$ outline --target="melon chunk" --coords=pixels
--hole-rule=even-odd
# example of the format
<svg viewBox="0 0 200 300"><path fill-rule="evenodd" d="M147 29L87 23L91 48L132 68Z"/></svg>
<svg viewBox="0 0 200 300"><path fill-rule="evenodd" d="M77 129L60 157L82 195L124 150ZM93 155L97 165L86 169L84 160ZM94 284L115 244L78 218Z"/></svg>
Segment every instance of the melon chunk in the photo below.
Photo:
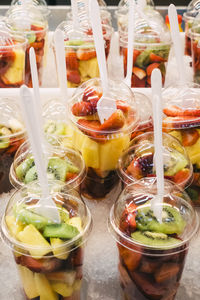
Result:
<svg viewBox="0 0 200 300"><path fill-rule="evenodd" d="M54 292L50 284L50 283L44 274L36 273L34 274L34 278L37 290L40 296L40 300L57 300L59 299L58 295Z"/></svg>
<svg viewBox="0 0 200 300"><path fill-rule="evenodd" d="M66 260L69 255L69 253L68 249L65 244L65 242L64 242L59 238L50 238L50 242L52 247L52 250L54 254L54 256L58 258L59 259L61 259ZM57 248L58 247L60 248Z"/></svg>
<svg viewBox="0 0 200 300"><path fill-rule="evenodd" d="M22 282L23 287L26 294L29 299L35 298L39 296L34 279L34 273L27 268L19 265L18 268L19 272Z"/></svg>

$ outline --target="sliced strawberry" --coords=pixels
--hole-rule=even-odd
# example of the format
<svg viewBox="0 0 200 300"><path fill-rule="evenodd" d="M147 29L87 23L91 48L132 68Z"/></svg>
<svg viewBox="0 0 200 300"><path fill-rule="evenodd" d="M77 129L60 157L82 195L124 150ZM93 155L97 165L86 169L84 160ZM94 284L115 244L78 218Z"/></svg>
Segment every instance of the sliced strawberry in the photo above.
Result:
<svg viewBox="0 0 200 300"><path fill-rule="evenodd" d="M155 62L166 62L166 58L165 60L164 58L153 53L151 53L149 57L150 58L150 62L154 63Z"/></svg>
<svg viewBox="0 0 200 300"><path fill-rule="evenodd" d="M148 66L146 69L147 76L151 76L152 71L157 68L159 68L160 64L158 63L153 63L149 65Z"/></svg>
<svg viewBox="0 0 200 300"><path fill-rule="evenodd" d="M180 184L185 181L189 178L190 173L189 169L183 169L181 170L174 175L174 180L173 180L176 184Z"/></svg>
<svg viewBox="0 0 200 300"><path fill-rule="evenodd" d="M100 130L115 130L119 129L123 127L125 123L125 118L123 112L119 109L117 109L102 125L101 123Z"/></svg>
<svg viewBox="0 0 200 300"><path fill-rule="evenodd" d="M93 120L79 119L77 123L78 126L81 131L89 136L89 137L94 138L98 138L100 135L100 127L101 125L99 121Z"/></svg>
<svg viewBox="0 0 200 300"><path fill-rule="evenodd" d="M134 49L133 54L133 64L135 64L137 57L140 55L141 51ZM123 53L125 65L127 65L127 48L123 48Z"/></svg>
<svg viewBox="0 0 200 300"><path fill-rule="evenodd" d="M135 213L137 210L137 206L134 202L130 202L127 206L126 204L126 211L129 213Z"/></svg>
<svg viewBox="0 0 200 300"><path fill-rule="evenodd" d="M133 73L134 74L141 80L145 78L147 74L146 73L143 69L137 67L133 67L132 71Z"/></svg>
<svg viewBox="0 0 200 300"><path fill-rule="evenodd" d="M141 80L134 74L133 73L132 80L132 87L135 87L142 88L146 87L146 79L145 78Z"/></svg>
<svg viewBox="0 0 200 300"><path fill-rule="evenodd" d="M142 178L143 174L142 176L142 171L140 167L140 165L137 159L133 159L129 166L128 165L126 172L127 170L127 173L133 177L133 178L138 179Z"/></svg>
<svg viewBox="0 0 200 300"><path fill-rule="evenodd" d="M36 26L38 25L31 24L31 30L34 31L40 31L44 30L44 27Z"/></svg>
<svg viewBox="0 0 200 300"><path fill-rule="evenodd" d="M72 173L68 172L66 176L66 181L72 180L73 179L77 177L77 173Z"/></svg>
<svg viewBox="0 0 200 300"><path fill-rule="evenodd" d="M187 129L189 130L185 130L181 131L182 139L182 143L184 147L189 146L191 146L195 144L199 138L199 134L197 130L195 129Z"/></svg>
<svg viewBox="0 0 200 300"><path fill-rule="evenodd" d="M199 117L183 116L181 117L168 117L163 120L163 128L168 129L182 129L195 127L200 126L200 119Z"/></svg>
<svg viewBox="0 0 200 300"><path fill-rule="evenodd" d="M126 113L130 110L130 106L125 102L121 100L117 100L116 102L117 108L118 109L122 110L122 112Z"/></svg>
<svg viewBox="0 0 200 300"><path fill-rule="evenodd" d="M78 84L81 82L81 77L79 73L79 71L75 70L68 70L67 73L67 80L71 82L71 83Z"/></svg>
<svg viewBox="0 0 200 300"><path fill-rule="evenodd" d="M80 49L76 52L76 54L78 59L82 61L86 61L88 60L96 57L96 51L92 51L88 50L88 51Z"/></svg>
<svg viewBox="0 0 200 300"><path fill-rule="evenodd" d="M89 88L86 88L83 94L83 96L82 100L86 102L90 102L94 110L96 110L97 103L101 97L102 94L98 92L92 87L87 87Z"/></svg>
<svg viewBox="0 0 200 300"><path fill-rule="evenodd" d="M72 50L71 50L67 52L65 56L66 58L66 64L67 70L78 70L79 66L78 60L76 54L76 52Z"/></svg>
<svg viewBox="0 0 200 300"><path fill-rule="evenodd" d="M200 117L200 107L192 109L183 109L175 105L169 105L169 106L163 109L163 111L166 115L170 117L189 116L196 117Z"/></svg>
<svg viewBox="0 0 200 300"><path fill-rule="evenodd" d="M86 102L82 101L81 102L75 103L72 107L72 113L76 116L86 116L94 114L96 111L95 112L90 102Z"/></svg>

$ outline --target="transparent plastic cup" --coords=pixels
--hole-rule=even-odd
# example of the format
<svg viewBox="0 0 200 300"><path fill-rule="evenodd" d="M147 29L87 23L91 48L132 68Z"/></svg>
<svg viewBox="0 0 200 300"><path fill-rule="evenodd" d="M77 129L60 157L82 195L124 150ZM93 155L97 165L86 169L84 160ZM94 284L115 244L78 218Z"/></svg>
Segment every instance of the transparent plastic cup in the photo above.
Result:
<svg viewBox="0 0 200 300"><path fill-rule="evenodd" d="M200 28L199 24L200 20L200 15L198 15L198 26L193 20L193 25L188 34L190 38L192 55L192 59L193 75L193 81L198 84L200 84L200 61L199 63L200 55Z"/></svg>
<svg viewBox="0 0 200 300"><path fill-rule="evenodd" d="M131 137L131 133L138 124L138 115L137 108L132 91L123 83L119 82L109 81L107 96L110 101L116 101L117 106L117 110L107 121L100 125L100 123L96 107L98 101L102 94L102 87L100 79L96 78L97 79L92 79L81 86L74 94L68 106L69 116L73 129L74 127L73 142L73 146L81 151L83 158L88 169L86 179L82 185L82 192L87 198L96 199L103 199L111 191L118 181L118 177L116 172L117 162L123 151L128 148Z"/></svg>
<svg viewBox="0 0 200 300"><path fill-rule="evenodd" d="M47 5L46 1L44 0L12 0L11 5L12 6L17 5L21 5L19 6L24 5L31 4L37 7L44 16L46 18L48 18L50 16L51 12Z"/></svg>
<svg viewBox="0 0 200 300"><path fill-rule="evenodd" d="M86 175L86 170L84 161L80 152L75 150L71 148L67 148L63 149L57 145L53 146L49 145L45 145L44 153L47 164L47 175L50 180L59 180L77 190L80 191L80 186ZM30 182L37 180L37 174L33 155L28 141L21 145L16 154L14 160L13 164L11 166L10 173L9 175L11 184L17 189L22 187Z"/></svg>
<svg viewBox="0 0 200 300"><path fill-rule="evenodd" d="M146 132L153 131L152 107L152 103L150 99L150 98L143 94L138 92L134 92L135 100L138 108L139 118L139 123L137 127L137 129L136 127L132 133L131 138L131 139L135 138L137 136Z"/></svg>
<svg viewBox="0 0 200 300"><path fill-rule="evenodd" d="M96 55L96 51L93 38L91 27L86 19L80 23L80 28L75 31L73 27L73 23L68 21L68 22L64 21L56 28L63 31L65 42L65 53L66 59L67 73L68 87L74 88L80 86L84 82L92 78L99 77L99 70L98 63ZM105 49L106 56L107 58L110 50L110 45L112 33L112 28L108 25L102 25L103 36L105 43ZM54 42L53 43L54 54L55 53Z"/></svg>
<svg viewBox="0 0 200 300"><path fill-rule="evenodd" d="M0 29L0 88L16 88L21 86L25 81L25 53L27 45L27 41L24 37L13 34L10 33L6 25L1 24Z"/></svg>
<svg viewBox="0 0 200 300"><path fill-rule="evenodd" d="M10 167L13 162L15 153L18 149L25 139L25 130L20 111L20 109L13 98L1 98L0 101L0 194L9 191L12 187L9 181L9 171Z"/></svg>
<svg viewBox="0 0 200 300"><path fill-rule="evenodd" d="M131 147L123 153L118 162L118 174L122 181L125 186L145 177L155 177L154 154L154 136L153 132L148 132L134 138L131 143ZM165 178L172 181L181 187L184 188L188 187L191 182L193 178L193 168L185 149L184 148L177 139L169 135L170 134L163 133L163 148L164 170Z"/></svg>
<svg viewBox="0 0 200 300"><path fill-rule="evenodd" d="M33 5L28 4L26 5L17 5L11 6L7 13L7 17L6 21L11 31L16 33L22 35L27 38L28 42L28 46L26 50L25 73L25 83L28 87L32 87L31 71L30 69L29 52L30 48L33 47L35 51L39 82L40 86L42 85L42 81L43 69L45 65L47 49L48 49L47 45L48 25L46 18L45 18L37 7Z"/></svg>
<svg viewBox="0 0 200 300"><path fill-rule="evenodd" d="M180 189L175 185L169 182L165 181L165 192L162 205L163 209L162 223L158 222L151 209L151 201L156 196L156 179L145 178L127 187L121 194L111 209L109 219L109 229L114 239L116 240L119 253L119 271L121 286L123 291L124 299L132 300L163 299L173 300L175 298L184 267L185 262L192 238L194 238L199 228L199 219L188 196ZM173 236L170 233L174 232Z"/></svg>
<svg viewBox="0 0 200 300"><path fill-rule="evenodd" d="M45 299L61 299L80 300L80 292L83 274L82 272L84 255L84 246L91 231L92 223L90 211L77 194L63 189L59 182L51 182L51 197L57 205L61 218L61 224L56 224L49 220L44 221L43 217L34 213L34 208L41 196L40 188L38 184L31 184L15 192L11 197L6 208L1 224L1 234L4 241L12 251L20 277L22 286L26 299L36 299L40 300ZM62 234L48 233L49 229L57 230L58 228L65 229ZM56 209L51 206L47 209ZM72 235L68 234L70 229ZM26 218L27 214L30 217Z"/></svg>
<svg viewBox="0 0 200 300"><path fill-rule="evenodd" d="M153 18L147 18L146 15L143 19L142 17L136 19L134 31L135 31L134 44L133 58L132 81L131 86L140 88L151 87L151 73L155 68L159 68L161 72L162 76L162 80L163 86L165 81L166 69L167 64L171 45L170 33L166 25L159 22ZM128 32L126 28L120 38L120 46L121 52L123 56L124 70L124 76L126 76L127 70L128 36Z"/></svg>
<svg viewBox="0 0 200 300"><path fill-rule="evenodd" d="M187 190L191 198L195 205L200 205L200 199L199 195L200 189L200 154L199 156L200 148L200 116L199 112L200 102L200 94L199 90L200 86L196 84L188 84L186 85L182 85L172 86L164 90L163 95L163 99L164 103L163 108L164 115L163 124L163 130L173 136L177 138L185 148L191 162L193 166L194 174L193 181L191 185Z"/></svg>

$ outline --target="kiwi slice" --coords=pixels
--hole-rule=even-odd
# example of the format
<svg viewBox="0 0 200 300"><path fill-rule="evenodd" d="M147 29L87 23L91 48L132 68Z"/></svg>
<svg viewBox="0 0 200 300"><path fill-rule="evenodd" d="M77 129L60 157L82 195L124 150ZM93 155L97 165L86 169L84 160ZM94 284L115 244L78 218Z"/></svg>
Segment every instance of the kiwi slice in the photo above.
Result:
<svg viewBox="0 0 200 300"><path fill-rule="evenodd" d="M79 232L77 228L68 224L64 223L60 223L62 224L52 224L46 225L44 229L43 236L47 238L56 238L67 239L71 239L75 237Z"/></svg>
<svg viewBox="0 0 200 300"><path fill-rule="evenodd" d="M150 246L164 247L177 245L178 244L181 242L180 240L169 236L163 233L158 232L144 231L135 231L135 232L131 234L131 238L136 241L143 244Z"/></svg>
<svg viewBox="0 0 200 300"><path fill-rule="evenodd" d="M170 152L170 159L168 161L164 161L164 170L165 176L172 176L176 174L178 172L183 169L188 165L188 161L187 160L184 156L184 155L177 151L172 151L174 152Z"/></svg>
<svg viewBox="0 0 200 300"><path fill-rule="evenodd" d="M19 166L17 166L16 170L15 170L17 178L21 181L24 181L26 174L28 171L28 170L34 166L34 159L30 157L30 158L25 159Z"/></svg>
<svg viewBox="0 0 200 300"><path fill-rule="evenodd" d="M49 159L48 168L48 172L53 173L55 177L57 180L66 181L66 177L68 172L73 173L78 173L78 171L79 171L77 167L71 164L65 160L58 157L54 157Z"/></svg>
<svg viewBox="0 0 200 300"><path fill-rule="evenodd" d="M163 208L162 219L162 223L159 223L155 216L154 215L152 210L148 207L139 208L138 211L136 218L136 224L138 229L142 231L151 231L168 234L181 234L183 231L186 224L180 213L177 209L170 206L169 206L164 205Z"/></svg>
<svg viewBox="0 0 200 300"><path fill-rule="evenodd" d="M37 172L35 164L34 166L30 168L27 172L25 176L24 181L26 184L31 182L37 180L38 177Z"/></svg>

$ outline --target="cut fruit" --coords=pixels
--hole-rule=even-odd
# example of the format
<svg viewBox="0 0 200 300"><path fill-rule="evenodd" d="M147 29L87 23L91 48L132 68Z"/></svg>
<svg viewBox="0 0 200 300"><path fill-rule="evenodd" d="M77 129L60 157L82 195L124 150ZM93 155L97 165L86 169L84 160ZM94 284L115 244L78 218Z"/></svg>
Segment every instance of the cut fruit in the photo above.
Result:
<svg viewBox="0 0 200 300"><path fill-rule="evenodd" d="M6 85L6 83L12 84L16 84L24 82L23 81L24 72L25 60L25 53L23 50L19 49L15 51L15 59L7 71L2 77L2 79Z"/></svg>
<svg viewBox="0 0 200 300"><path fill-rule="evenodd" d="M53 173L55 178L55 179L60 180L64 182L66 181L67 176L68 172L73 173L78 173L78 171L79 171L77 167L71 164L65 160L58 157L52 157L54 158L50 158L48 164L48 172Z"/></svg>
<svg viewBox="0 0 200 300"><path fill-rule="evenodd" d="M149 65L148 66L146 70L147 76L151 76L152 71L157 68L159 68L160 64L158 63L153 63Z"/></svg>
<svg viewBox="0 0 200 300"><path fill-rule="evenodd" d="M173 176L181 170L185 168L188 164L188 160L186 159L184 155L179 152L174 150L175 151L170 151L169 156L168 158L168 153L165 160L164 158L164 168L165 176Z"/></svg>
<svg viewBox="0 0 200 300"><path fill-rule="evenodd" d="M180 269L180 265L175 263L171 263L167 262L169 263L164 264L156 271L154 275L156 282L161 283L166 282L164 281L170 280L179 273Z"/></svg>
<svg viewBox="0 0 200 300"><path fill-rule="evenodd" d="M75 103L72 107L72 111L73 115L78 116L85 116L92 115L97 112L93 108L93 107L90 102L80 101L82 102L79 102Z"/></svg>
<svg viewBox="0 0 200 300"><path fill-rule="evenodd" d="M51 285L53 290L57 293L63 296L64 297L70 297L73 293L73 288L72 286L68 286L67 284L59 282L53 282L52 280Z"/></svg>
<svg viewBox="0 0 200 300"><path fill-rule="evenodd" d="M195 129L187 129L189 130L184 130L181 132L182 136L182 143L184 147L190 146L194 145L197 141L199 137L199 134L197 130Z"/></svg>
<svg viewBox="0 0 200 300"><path fill-rule="evenodd" d="M72 226L77 228L79 232L82 232L83 230L82 225L82 221L80 217L73 217L69 219L68 218L67 224L71 225Z"/></svg>
<svg viewBox="0 0 200 300"><path fill-rule="evenodd" d="M151 50L145 50L143 51L138 55L135 63L138 67L143 68L147 65L149 64L150 60L150 56Z"/></svg>
<svg viewBox="0 0 200 300"><path fill-rule="evenodd" d="M19 272L22 282L23 287L27 297L30 299L35 298L39 296L34 279L34 273L27 268L19 265L18 268Z"/></svg>
<svg viewBox="0 0 200 300"><path fill-rule="evenodd" d="M81 75L81 77L85 77L89 76L90 78L94 78L99 77L99 71L98 62L96 57L95 57L91 59L86 61L80 61L79 64L79 71Z"/></svg>
<svg viewBox="0 0 200 300"><path fill-rule="evenodd" d="M24 228L24 224L22 223L13 216L6 216L6 224L11 234L12 235L16 238L19 232L23 230Z"/></svg>
<svg viewBox="0 0 200 300"><path fill-rule="evenodd" d="M72 50L71 50L69 51L68 51L65 53L66 63L67 70L78 70L79 66L78 60L76 54L76 52Z"/></svg>
<svg viewBox="0 0 200 300"><path fill-rule="evenodd" d="M144 70L137 67L133 67L132 71L133 73L134 74L141 80L145 78L147 74L146 73Z"/></svg>
<svg viewBox="0 0 200 300"><path fill-rule="evenodd" d="M163 233L158 232L146 231L135 231L135 232L131 234L131 238L135 241L136 241L145 245L157 247L167 247L172 246L172 247L181 243L182 242L178 239L170 237L167 235Z"/></svg>
<svg viewBox="0 0 200 300"><path fill-rule="evenodd" d="M24 181L26 174L28 171L28 170L34 166L34 159L32 158L28 158L24 160L21 164L17 166L16 170L15 170L17 178L21 181Z"/></svg>
<svg viewBox="0 0 200 300"><path fill-rule="evenodd" d="M21 265L26 267L32 271L38 273L49 273L54 272L61 268L62 264L62 261L54 257L53 258L49 258L45 257L41 259L34 259L34 258L30 256L22 255L19 260L19 261Z"/></svg>
<svg viewBox="0 0 200 300"><path fill-rule="evenodd" d="M164 62L167 60L165 59L164 58L153 53L151 53L150 56L150 62L154 63L157 62Z"/></svg>
<svg viewBox="0 0 200 300"><path fill-rule="evenodd" d="M99 154L100 148L100 144L92 140L86 136L84 136L84 140L82 145L81 148L80 147L83 157L83 158L87 167L91 167L95 169L98 169L100 166L100 159Z"/></svg>
<svg viewBox="0 0 200 300"><path fill-rule="evenodd" d="M68 70L67 73L67 80L72 83L76 84L80 84L81 80L81 78L79 72L80 71L74 70Z"/></svg>
<svg viewBox="0 0 200 300"><path fill-rule="evenodd" d="M68 286L72 286L74 284L76 277L76 272L74 271L63 272L59 271L61 272L52 272L46 275L48 279L49 280L53 281L57 281L62 282L68 285Z"/></svg>
<svg viewBox="0 0 200 300"><path fill-rule="evenodd" d="M191 146L187 147L185 147L188 155L190 159L192 164L196 164L196 163L200 162L200 150L199 152L200 146L200 137L195 144Z"/></svg>
<svg viewBox="0 0 200 300"><path fill-rule="evenodd" d="M123 113L120 109L117 109L104 123L100 125L100 130L116 130L121 128L124 126L126 119L125 121L125 117Z"/></svg>
<svg viewBox="0 0 200 300"><path fill-rule="evenodd" d="M35 164L33 167L29 168L26 174L24 179L24 183L28 184L29 183L33 181L37 180L38 177L37 172Z"/></svg>
<svg viewBox="0 0 200 300"><path fill-rule="evenodd" d="M34 278L37 290L40 296L40 300L58 300L59 298L59 297L53 290L49 282L44 274L35 273L34 276Z"/></svg>
<svg viewBox="0 0 200 300"><path fill-rule="evenodd" d="M69 249L66 247L65 242L64 243L61 239L57 238L50 238L50 242L52 247L52 251L53 251L55 257L59 259L66 260L69 255Z"/></svg>
<svg viewBox="0 0 200 300"><path fill-rule="evenodd" d="M49 238L54 238L67 239L71 239L75 237L75 236L79 234L79 232L77 228L68 224L64 223L60 224L52 224L46 225L43 232L43 236Z"/></svg>
<svg viewBox="0 0 200 300"><path fill-rule="evenodd" d="M30 247L29 251L32 257L40 258L49 253L50 251L51 253L51 246L38 230L31 224L25 227L24 230L19 233L17 237L18 237L19 240L25 244ZM34 248L35 245L35 250Z"/></svg>
<svg viewBox="0 0 200 300"><path fill-rule="evenodd" d="M121 258L122 258L124 263L128 269L129 271L133 271L139 266L141 259L142 256L141 253L139 253L132 251L129 249L119 244L118 245L119 253Z"/></svg>
<svg viewBox="0 0 200 300"><path fill-rule="evenodd" d="M196 117L200 117L200 106L199 108L189 109L183 109L175 105L169 105L169 106L163 109L163 111L167 116L172 117L186 116L190 117L188 116Z"/></svg>
<svg viewBox="0 0 200 300"><path fill-rule="evenodd" d="M76 53L78 59L84 61L86 61L96 57L96 51L88 50L87 52L85 49L81 50L83 49L78 49L78 51Z"/></svg>

